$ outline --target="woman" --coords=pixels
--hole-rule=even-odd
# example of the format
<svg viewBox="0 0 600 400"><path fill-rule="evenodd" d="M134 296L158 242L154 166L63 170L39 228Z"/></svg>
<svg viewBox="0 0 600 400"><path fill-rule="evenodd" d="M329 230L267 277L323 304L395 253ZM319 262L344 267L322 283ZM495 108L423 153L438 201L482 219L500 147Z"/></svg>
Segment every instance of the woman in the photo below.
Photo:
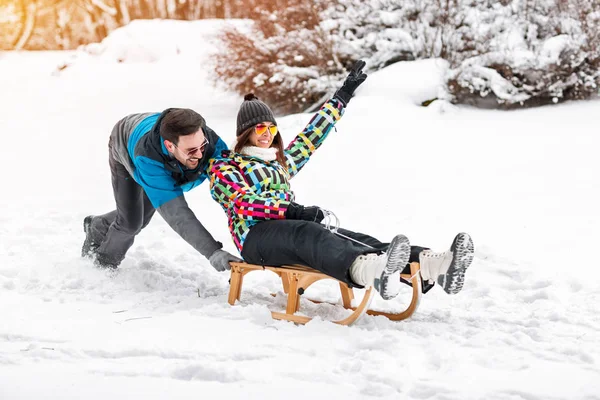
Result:
<svg viewBox="0 0 600 400"><path fill-rule="evenodd" d="M388 245L370 236L342 229L335 234L320 223L324 217L323 211L317 206L306 207L296 203L289 182L303 167L317 148L321 145L343 113L355 90L367 77L362 71L365 63L359 60L353 67L343 85L327 103L315 114L306 127L285 149L273 113L269 107L252 94L246 95L237 117L237 139L232 151L223 152L222 157L214 159L210 169L211 195L224 209L228 217L230 231L237 247L245 261L252 264L277 266L282 265L306 265L346 283L351 287L374 287L385 300L397 296L399 289L399 274L411 261L420 261L422 278L431 282L438 280L447 293L457 293L462 288L465 271L473 259L473 243L467 234L457 234L450 251L437 253L421 247L411 246L404 235L396 235Z"/></svg>

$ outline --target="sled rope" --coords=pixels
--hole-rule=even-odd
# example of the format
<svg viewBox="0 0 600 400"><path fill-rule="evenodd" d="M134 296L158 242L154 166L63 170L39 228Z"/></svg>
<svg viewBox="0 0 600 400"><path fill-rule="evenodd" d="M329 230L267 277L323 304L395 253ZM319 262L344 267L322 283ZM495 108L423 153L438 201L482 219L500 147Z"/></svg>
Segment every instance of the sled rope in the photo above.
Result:
<svg viewBox="0 0 600 400"><path fill-rule="evenodd" d="M324 215L323 224L324 224L324 228L339 236L372 249L376 249L374 247L342 234L338 231L340 224L340 220L332 211L320 208ZM410 276L409 281L416 277L419 272L417 271L416 273Z"/></svg>
<svg viewBox="0 0 600 400"><path fill-rule="evenodd" d="M340 224L340 220L332 211L320 208L324 215L323 224L324 222L324 228L339 236L372 249L376 249L374 247L347 236L339 232L338 231ZM332 222L334 224L332 227Z"/></svg>

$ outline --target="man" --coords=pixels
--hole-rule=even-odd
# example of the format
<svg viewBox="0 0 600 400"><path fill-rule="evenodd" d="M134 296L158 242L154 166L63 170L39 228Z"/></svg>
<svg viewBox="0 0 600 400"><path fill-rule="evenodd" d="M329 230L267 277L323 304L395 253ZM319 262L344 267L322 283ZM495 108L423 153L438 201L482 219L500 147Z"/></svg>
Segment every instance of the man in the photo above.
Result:
<svg viewBox="0 0 600 400"><path fill-rule="evenodd" d="M209 159L227 149L226 145L214 131L207 127L203 117L191 109L170 108L160 113L132 114L119 121L112 130L109 142L109 160L116 210L100 216L87 216L84 220L84 231L86 235L82 249L82 257L93 257L97 266L115 269L124 258L135 237L150 221L156 210L179 235L210 261L211 265L218 271L229 269L229 262L241 260L222 249L222 244L214 239L192 212L182 194L199 185L206 179Z"/></svg>

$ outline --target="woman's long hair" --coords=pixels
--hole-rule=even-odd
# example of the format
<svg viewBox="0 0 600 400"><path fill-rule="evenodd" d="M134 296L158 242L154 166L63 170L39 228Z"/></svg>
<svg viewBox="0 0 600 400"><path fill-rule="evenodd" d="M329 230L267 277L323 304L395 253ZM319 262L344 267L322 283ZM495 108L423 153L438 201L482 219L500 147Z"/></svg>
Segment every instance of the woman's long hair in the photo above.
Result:
<svg viewBox="0 0 600 400"><path fill-rule="evenodd" d="M276 159L284 168L287 172L288 167L284 151L283 144L283 140L280 132L278 132L273 141L270 147L275 147L277 150ZM235 144L234 151L236 153L241 153L242 148L248 145L250 135L255 135L255 126L252 126L244 131L238 136L236 146Z"/></svg>

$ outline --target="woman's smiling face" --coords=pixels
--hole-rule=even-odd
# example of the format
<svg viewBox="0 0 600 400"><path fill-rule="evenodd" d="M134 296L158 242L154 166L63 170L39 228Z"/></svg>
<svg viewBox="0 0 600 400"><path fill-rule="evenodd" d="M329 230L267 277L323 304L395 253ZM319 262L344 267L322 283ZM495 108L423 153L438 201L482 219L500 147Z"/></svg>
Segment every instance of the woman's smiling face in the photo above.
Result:
<svg viewBox="0 0 600 400"><path fill-rule="evenodd" d="M248 139L251 145L262 148L269 148L273 142L274 138L278 133L277 126L270 122L265 121L254 126L254 135L250 135Z"/></svg>

